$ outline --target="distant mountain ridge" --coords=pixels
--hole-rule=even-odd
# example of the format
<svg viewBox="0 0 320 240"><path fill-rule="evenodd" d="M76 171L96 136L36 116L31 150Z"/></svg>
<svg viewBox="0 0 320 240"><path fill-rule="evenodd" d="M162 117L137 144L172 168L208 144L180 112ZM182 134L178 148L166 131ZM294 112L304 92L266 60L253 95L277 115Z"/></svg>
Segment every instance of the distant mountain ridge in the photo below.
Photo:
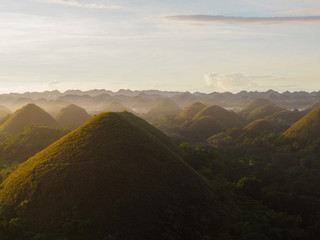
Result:
<svg viewBox="0 0 320 240"><path fill-rule="evenodd" d="M271 90L264 92L251 92L243 91L235 94L228 92L220 93L216 92L208 93L195 92L193 93L187 92L171 91L149 90L134 91L127 89L121 89L116 92L103 89L97 89L88 91L74 90L70 90L62 92L56 90L52 91L18 93L0 94L0 105L4 105L12 111L17 109L29 103L34 103L45 109L50 101L66 101L65 106L69 103L75 104L85 108L89 111L98 111L97 107L102 107L111 101L115 100L131 109L142 109L144 113L150 110L152 106L147 105L148 109L141 105L140 99L148 99L149 102L153 102L153 106L162 99L170 99L182 108L194 102L200 102L206 105L219 105L225 108L233 108L242 109L251 101L258 98L264 98L269 100L283 108L290 109L297 109L302 110L315 103L320 101L320 91L316 92L285 92L281 93Z"/></svg>

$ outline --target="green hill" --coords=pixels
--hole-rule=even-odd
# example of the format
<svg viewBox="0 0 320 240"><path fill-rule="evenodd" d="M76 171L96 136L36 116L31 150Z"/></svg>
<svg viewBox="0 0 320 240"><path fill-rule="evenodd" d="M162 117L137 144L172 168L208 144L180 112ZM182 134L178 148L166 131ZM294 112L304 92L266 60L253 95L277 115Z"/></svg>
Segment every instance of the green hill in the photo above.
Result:
<svg viewBox="0 0 320 240"><path fill-rule="evenodd" d="M58 128L54 128L41 126L31 126L26 128L23 132L9 138L0 144L0 166L10 165L15 162L21 163L21 162L25 161L51 144L69 132Z"/></svg>
<svg viewBox="0 0 320 240"><path fill-rule="evenodd" d="M259 132L270 131L274 130L275 127L269 122L267 120L261 119L259 119L251 123L244 128L245 131L254 132L252 131Z"/></svg>
<svg viewBox="0 0 320 240"><path fill-rule="evenodd" d="M205 105L199 102L196 102L184 108L182 112L181 111L177 118L183 120L190 120L198 113L206 107Z"/></svg>
<svg viewBox="0 0 320 240"><path fill-rule="evenodd" d="M180 107L171 100L166 99L161 101L155 106L146 114L147 118L160 118L165 116L169 116L178 115L182 110Z"/></svg>
<svg viewBox="0 0 320 240"><path fill-rule="evenodd" d="M205 108L197 114L194 116L193 121L199 119L203 117L210 117L224 125L227 128L240 127L244 126L240 119L235 112L228 111L220 106L214 105Z"/></svg>
<svg viewBox="0 0 320 240"><path fill-rule="evenodd" d="M250 112L254 110L263 106L265 106L271 104L272 104L268 99L260 98L256 99L255 99L250 102L246 107L241 110L241 112Z"/></svg>
<svg viewBox="0 0 320 240"><path fill-rule="evenodd" d="M266 99L255 99L246 106L240 113L241 116L246 119L250 122L258 119L262 119L272 115L283 110L282 108L278 106Z"/></svg>
<svg viewBox="0 0 320 240"><path fill-rule="evenodd" d="M295 140L303 142L310 142L314 140L319 140L320 138L320 107L318 107L305 116L297 122L286 131L282 134L282 137L289 140Z"/></svg>
<svg viewBox="0 0 320 240"><path fill-rule="evenodd" d="M190 137L193 136L204 140L213 135L226 130L227 129L225 125L219 121L211 117L205 116L193 120L189 125L188 123L187 129L189 133Z"/></svg>
<svg viewBox="0 0 320 240"><path fill-rule="evenodd" d="M109 112L123 112L121 111L133 112L133 111L122 104L116 101L113 101L109 103L108 104L104 109L103 111L107 112L111 111Z"/></svg>
<svg viewBox="0 0 320 240"><path fill-rule="evenodd" d="M26 126L35 125L40 125L45 126L56 127L59 125L58 124L54 118L49 114L39 107L33 104L29 104L19 109L13 114L11 115L9 119L0 126L0 133L7 133L13 135L22 132Z"/></svg>
<svg viewBox="0 0 320 240"><path fill-rule="evenodd" d="M289 110L283 110L281 111L276 113L272 115L267 117L266 119L271 122L275 125L280 126L291 126L303 117L303 113L298 111L298 110L291 111Z"/></svg>
<svg viewBox="0 0 320 240"><path fill-rule="evenodd" d="M65 107L66 108L61 109L56 118L55 118L60 125L65 128L75 129L77 128L86 122L91 119L91 117L86 111L86 110L76 105L72 104L69 105Z"/></svg>
<svg viewBox="0 0 320 240"><path fill-rule="evenodd" d="M181 159L182 152L171 140L158 130L143 120L128 112L114 113L109 112L100 114L76 130L56 142L24 163L3 182L0 192L0 203L13 207L14 211L8 218L25 219L28 223L31 230L42 233L53 239L64 237L70 239L196 239L213 239L222 228L223 221L230 216L222 203L219 202L206 182Z"/></svg>

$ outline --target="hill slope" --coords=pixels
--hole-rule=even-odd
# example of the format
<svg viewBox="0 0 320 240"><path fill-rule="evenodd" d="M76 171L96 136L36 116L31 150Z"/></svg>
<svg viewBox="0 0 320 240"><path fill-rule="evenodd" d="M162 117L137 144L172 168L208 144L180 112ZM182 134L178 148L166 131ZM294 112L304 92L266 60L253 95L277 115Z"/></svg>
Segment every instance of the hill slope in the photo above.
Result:
<svg viewBox="0 0 320 240"><path fill-rule="evenodd" d="M149 118L158 118L166 116L170 116L179 114L182 110L180 107L171 100L162 100L147 113L146 116Z"/></svg>
<svg viewBox="0 0 320 240"><path fill-rule="evenodd" d="M190 120L198 113L206 107L207 106L199 102L196 102L184 108L182 112L178 115L178 119Z"/></svg>
<svg viewBox="0 0 320 240"><path fill-rule="evenodd" d="M60 111L56 117L57 122L63 127L66 128L75 129L77 128L86 122L91 119L91 117L86 111L86 110L76 105L72 104L70 104L64 108L60 110Z"/></svg>
<svg viewBox="0 0 320 240"><path fill-rule="evenodd" d="M0 119L2 119L2 118L7 116L7 115L12 113L9 109L1 105L0 106Z"/></svg>
<svg viewBox="0 0 320 240"><path fill-rule="evenodd" d="M54 127L58 126L58 124L54 118L49 114L39 107L33 104L29 104L19 109L13 114L10 117L7 121L0 126L0 132L12 134L13 135L22 132L26 126L34 125L51 126L55 126Z"/></svg>
<svg viewBox="0 0 320 240"><path fill-rule="evenodd" d="M193 120L195 120L199 119L203 117L210 117L224 125L227 128L240 127L244 126L243 125L239 117L233 112L228 111L220 106L214 105L212 106L207 107L194 116Z"/></svg>
<svg viewBox="0 0 320 240"><path fill-rule="evenodd" d="M2 184L3 188L0 192L0 202L14 206L16 213L15 217L26 218L33 230L57 237L64 236L68 237L77 235L79 239L102 239L106 237L120 239L202 239L206 236L214 236L224 217L216 217L221 213L223 206L218 203L213 193L204 180L181 159L182 152L169 138L143 120L127 112L120 113L103 113L94 118L84 125L53 144L24 163Z"/></svg>
<svg viewBox="0 0 320 240"><path fill-rule="evenodd" d="M282 136L286 139L292 139L300 141L307 142L315 140L320 139L320 107L318 107L305 116L297 122L282 134Z"/></svg>
<svg viewBox="0 0 320 240"><path fill-rule="evenodd" d="M273 103L266 99L259 99L261 98L251 101L240 113L241 116L249 121L253 121L258 119L262 119L272 115L283 110L282 108Z"/></svg>
<svg viewBox="0 0 320 240"><path fill-rule="evenodd" d="M5 165L9 165L15 162L19 162L20 163L26 160L42 150L69 132L58 128L53 128L41 126L31 126L26 128L23 132L11 137L0 143L0 167Z"/></svg>

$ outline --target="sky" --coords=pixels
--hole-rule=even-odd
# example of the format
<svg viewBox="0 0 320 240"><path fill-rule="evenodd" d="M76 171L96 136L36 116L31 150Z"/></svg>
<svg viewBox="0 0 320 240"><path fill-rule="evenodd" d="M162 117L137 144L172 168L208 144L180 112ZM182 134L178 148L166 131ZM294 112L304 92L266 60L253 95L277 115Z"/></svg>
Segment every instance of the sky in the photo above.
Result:
<svg viewBox="0 0 320 240"><path fill-rule="evenodd" d="M122 89L142 90L151 89L178 91L187 91L214 92L265 91L271 89L281 92L286 91L320 91L320 0L312 0L158 0L0 0L0 93L54 90L64 91L70 89L107 89L115 91Z"/></svg>

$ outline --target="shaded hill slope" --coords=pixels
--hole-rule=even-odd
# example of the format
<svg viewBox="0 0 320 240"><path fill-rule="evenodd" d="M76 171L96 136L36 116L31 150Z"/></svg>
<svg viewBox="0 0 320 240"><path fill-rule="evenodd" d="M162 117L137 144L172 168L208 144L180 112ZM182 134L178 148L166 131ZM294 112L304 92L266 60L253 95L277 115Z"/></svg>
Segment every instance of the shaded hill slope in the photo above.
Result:
<svg viewBox="0 0 320 240"><path fill-rule="evenodd" d="M59 126L55 119L48 113L39 107L33 104L29 104L19 109L13 114L10 117L7 121L0 126L0 133L8 133L13 135L22 132L26 126L35 125L50 126L54 126L55 127Z"/></svg>
<svg viewBox="0 0 320 240"><path fill-rule="evenodd" d="M16 212L15 217L28 219L32 230L45 233L53 238L63 236L68 237L75 236L79 239L102 239L106 237L120 239L202 239L206 236L215 236L219 230L224 219L222 211L223 205L218 202L215 196L204 180L181 159L182 152L169 138L143 120L127 112L119 113L104 113L94 118L84 125L53 144L24 163L2 184L3 188L0 192L0 202L9 204L14 207Z"/></svg>
<svg viewBox="0 0 320 240"><path fill-rule="evenodd" d="M60 111L56 117L57 118L55 118L60 125L61 126L65 128L75 129L77 128L86 122L91 119L91 117L86 111L86 110L76 105L72 104L70 104L64 108L60 110Z"/></svg>

